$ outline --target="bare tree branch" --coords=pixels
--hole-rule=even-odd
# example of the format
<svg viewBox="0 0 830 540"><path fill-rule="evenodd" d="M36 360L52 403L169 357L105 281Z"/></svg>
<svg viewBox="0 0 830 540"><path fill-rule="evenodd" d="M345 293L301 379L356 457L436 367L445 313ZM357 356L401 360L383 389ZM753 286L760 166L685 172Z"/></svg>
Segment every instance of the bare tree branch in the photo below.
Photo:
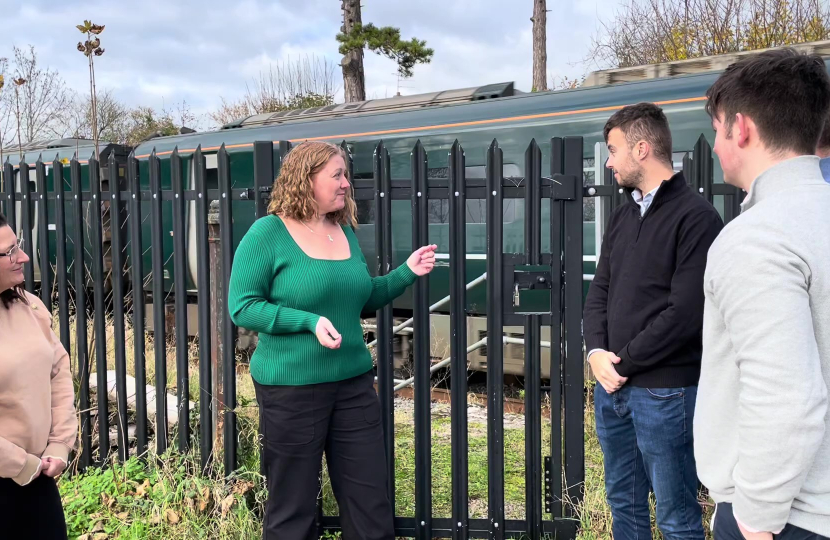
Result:
<svg viewBox="0 0 830 540"><path fill-rule="evenodd" d="M37 56L33 45L26 49L14 47L14 72L16 77L25 79L27 83L20 88L21 126L21 139L26 142L44 138L61 136L65 123L64 115L72 100L72 96L58 72L47 68L42 70L38 65Z"/></svg>
<svg viewBox="0 0 830 540"><path fill-rule="evenodd" d="M267 72L261 72L258 79L253 79L252 84L246 84L246 94L238 101L230 102L222 98L222 105L209 116L220 125L251 115L286 110L325 106L334 103L334 95L339 89L335 82L336 65L324 58L320 60L312 55L296 61L288 60L269 67Z"/></svg>
<svg viewBox="0 0 830 540"><path fill-rule="evenodd" d="M129 108L118 100L111 90L105 90L96 94L97 112L98 140L116 143L124 143L131 127ZM64 136L79 138L93 139L92 102L90 97L75 96L73 101L65 117Z"/></svg>
<svg viewBox="0 0 830 540"><path fill-rule="evenodd" d="M626 67L786 45L825 39L830 35L830 13L826 0L630 0L608 20L601 22L600 31L593 37L590 58L601 67Z"/></svg>
<svg viewBox="0 0 830 540"><path fill-rule="evenodd" d="M13 84L9 79L8 74L8 58L0 58L0 78L2 78L2 84L0 84L0 169L5 160L5 156L3 150L14 135L14 116L12 112L13 106L13 92L12 88Z"/></svg>

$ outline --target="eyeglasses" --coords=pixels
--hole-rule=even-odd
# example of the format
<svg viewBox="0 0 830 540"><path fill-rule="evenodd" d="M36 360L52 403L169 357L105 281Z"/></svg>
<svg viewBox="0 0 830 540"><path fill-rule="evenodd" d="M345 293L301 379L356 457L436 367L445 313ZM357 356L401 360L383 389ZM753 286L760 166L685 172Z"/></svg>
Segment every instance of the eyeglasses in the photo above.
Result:
<svg viewBox="0 0 830 540"><path fill-rule="evenodd" d="M9 257L11 264L16 264L18 260L19 254L24 244L24 239L19 239L16 245L11 248L8 252L4 253L0 253L0 257Z"/></svg>

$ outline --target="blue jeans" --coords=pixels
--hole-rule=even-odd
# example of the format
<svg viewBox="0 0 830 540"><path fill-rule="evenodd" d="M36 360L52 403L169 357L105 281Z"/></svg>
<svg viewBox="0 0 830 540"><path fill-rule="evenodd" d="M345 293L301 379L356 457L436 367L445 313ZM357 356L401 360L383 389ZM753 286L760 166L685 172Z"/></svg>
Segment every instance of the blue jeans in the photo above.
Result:
<svg viewBox="0 0 830 540"><path fill-rule="evenodd" d="M627 385L610 395L597 383L594 393L597 433L604 456L607 499L612 511L613 523L612 527L615 540L634 540L651 539L649 504L648 499L650 489L655 493L657 525L666 540L683 539L704 540L702 511L697 498L698 481L693 450L693 419L697 387L667 388L643 388Z"/></svg>

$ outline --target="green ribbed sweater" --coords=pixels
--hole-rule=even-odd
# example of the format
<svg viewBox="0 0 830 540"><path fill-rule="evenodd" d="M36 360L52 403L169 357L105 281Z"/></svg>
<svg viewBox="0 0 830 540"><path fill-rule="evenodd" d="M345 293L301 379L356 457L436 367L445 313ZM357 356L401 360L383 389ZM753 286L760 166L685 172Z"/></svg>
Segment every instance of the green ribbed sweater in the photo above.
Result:
<svg viewBox="0 0 830 540"><path fill-rule="evenodd" d="M231 319L238 326L259 333L259 342L251 360L250 369L253 379L262 385L305 385L343 380L360 375L372 369L372 359L364 340L360 313L375 311L400 296L417 277L407 265L403 264L385 276L372 278L354 232L350 227L343 227L350 247L350 258L343 260L325 260L309 257L293 239L280 217L270 215L256 221L242 239L235 254L229 287L228 302ZM321 346L314 333L320 316L328 318L342 337L340 348L334 350Z"/></svg>

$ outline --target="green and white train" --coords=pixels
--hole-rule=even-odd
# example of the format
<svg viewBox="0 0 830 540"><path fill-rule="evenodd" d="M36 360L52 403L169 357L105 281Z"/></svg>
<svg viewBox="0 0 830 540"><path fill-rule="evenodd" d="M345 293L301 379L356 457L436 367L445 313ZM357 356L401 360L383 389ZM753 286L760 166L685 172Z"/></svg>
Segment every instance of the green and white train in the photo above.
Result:
<svg viewBox="0 0 830 540"><path fill-rule="evenodd" d="M124 163L132 150L140 161L142 187L149 190L147 165L153 151L161 161L162 189L172 189L169 161L174 149L187 159L200 146L206 157L208 189L218 187L216 151L224 144L229 157L234 188L254 188L253 142L323 140L338 144L345 142L353 157L354 178L373 178L373 149L382 140L390 154L392 178L410 177L410 152L419 139L427 152L429 177L446 177L448 152L456 139L465 150L467 178L484 178L486 150L495 138L503 151L504 177L524 176L524 154L531 139L537 140L542 151L543 176L548 176L550 137L582 136L584 141L584 176L586 184L603 183L606 154L602 129L609 116L620 107L645 100L662 106L671 126L675 164L678 169L701 135L713 142L712 124L704 109L706 90L738 55L729 55L591 73L579 89L524 94L508 83L314 108L256 115L227 124L215 131L154 138L132 148L111 144L101 144L102 162L114 153L118 164L118 182L126 189ZM87 158L94 152L91 142L71 139L34 144L24 148L24 159L32 165L41 156L48 166L47 189L53 190L51 164L56 154L60 159ZM485 273L484 201L468 200L468 282ZM608 202L585 198L584 267L586 290L594 269L602 227L600 206ZM401 264L412 249L410 201L392 201L394 265ZM523 200L506 200L504 208L504 252L523 252ZM468 343L476 342L486 330L485 288L482 283L468 292ZM438 244L439 262L448 260L447 201L431 201L430 240ZM195 286L197 266L208 262L197 260L195 210L192 204L187 214L189 297L196 298L200 293ZM376 255L372 204L360 204L358 235L366 259L371 263ZM439 308L432 316L433 356L443 357L449 343L449 316ZM172 288L173 267L172 206L165 201L164 216L165 287ZM238 243L255 218L251 201L233 201L234 243ZM430 276L430 302L436 302L448 294L449 270L440 264ZM522 345L505 345L505 373L523 374L524 355ZM411 294L404 294L393 306L396 319L407 319L411 313ZM830 57L830 41L807 44L799 47ZM486 354L483 350L470 353L471 369L486 369ZM194 189L192 160L185 159L184 189ZM409 336L405 334L396 337L398 359L406 358ZM145 283L152 280L149 250L145 250ZM504 333L521 338L524 329L510 327ZM191 334L196 332L196 310L189 315ZM542 227L543 253L549 241L549 231ZM149 244L149 219L145 219L144 241ZM715 161L715 182L722 182L722 173ZM19 148L6 149L16 163ZM65 170L66 190L70 190L68 166ZM152 307L147 310L148 325L152 325ZM68 261L73 259L72 245L68 245ZM83 165L83 181L88 183L88 173ZM543 349L543 366L549 365ZM54 208L49 209L50 220L54 219ZM32 167L29 180L36 180ZM113 183L104 172L104 182ZM722 200L714 202L722 211ZM541 339L548 339L546 328Z"/></svg>

